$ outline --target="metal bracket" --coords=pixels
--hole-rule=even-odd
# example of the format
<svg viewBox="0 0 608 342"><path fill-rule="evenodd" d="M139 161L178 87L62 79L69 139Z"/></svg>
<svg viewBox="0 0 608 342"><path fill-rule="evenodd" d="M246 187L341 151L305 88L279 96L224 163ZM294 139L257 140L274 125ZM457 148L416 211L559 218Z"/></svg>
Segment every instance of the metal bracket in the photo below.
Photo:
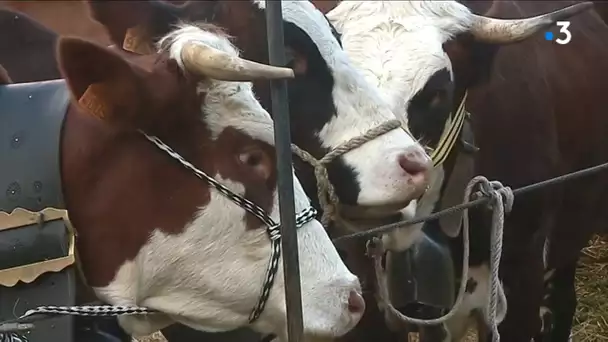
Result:
<svg viewBox="0 0 608 342"><path fill-rule="evenodd" d="M69 219L67 210L52 208L46 208L39 212L33 212L22 208L18 208L9 213L0 211L0 231L12 229L39 223L42 228L43 223L59 220L63 220L68 230L68 236L69 242L67 255L65 256L33 263L0 270L0 285L7 287L12 287L20 281L27 283L31 283L41 275L48 272L58 272L75 263L75 243L76 233Z"/></svg>

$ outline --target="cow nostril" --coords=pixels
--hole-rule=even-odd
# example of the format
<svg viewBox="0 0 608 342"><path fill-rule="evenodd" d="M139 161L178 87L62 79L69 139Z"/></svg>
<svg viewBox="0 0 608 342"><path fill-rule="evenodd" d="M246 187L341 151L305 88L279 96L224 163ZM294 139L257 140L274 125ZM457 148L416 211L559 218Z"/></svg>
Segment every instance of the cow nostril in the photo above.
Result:
<svg viewBox="0 0 608 342"><path fill-rule="evenodd" d="M365 310L365 302L361 294L355 290L351 290L348 300L348 309L350 313L356 314L360 314L364 312Z"/></svg>
<svg viewBox="0 0 608 342"><path fill-rule="evenodd" d="M418 174L427 172L432 166L430 160L427 156L423 151L418 149L414 149L405 152L399 155L398 160L399 164L404 171L413 176Z"/></svg>

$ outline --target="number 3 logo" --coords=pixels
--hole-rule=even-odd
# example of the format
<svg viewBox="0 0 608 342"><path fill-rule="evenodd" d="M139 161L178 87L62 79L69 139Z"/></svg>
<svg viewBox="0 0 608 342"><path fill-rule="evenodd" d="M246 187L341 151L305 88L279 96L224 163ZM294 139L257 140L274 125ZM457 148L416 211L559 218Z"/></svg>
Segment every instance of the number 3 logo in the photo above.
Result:
<svg viewBox="0 0 608 342"><path fill-rule="evenodd" d="M557 20L556 25L560 27L560 28L559 32L565 34L565 38L563 39L560 38L555 40L555 42L561 45L565 45L571 41L572 35L568 28L570 26L570 22L568 21L558 21Z"/></svg>

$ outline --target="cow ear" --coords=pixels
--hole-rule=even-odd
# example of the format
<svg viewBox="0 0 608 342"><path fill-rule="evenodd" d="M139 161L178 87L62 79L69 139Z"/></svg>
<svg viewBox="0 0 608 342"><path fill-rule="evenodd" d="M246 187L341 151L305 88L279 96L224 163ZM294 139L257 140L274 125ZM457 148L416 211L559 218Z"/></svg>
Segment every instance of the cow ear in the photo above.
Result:
<svg viewBox="0 0 608 342"><path fill-rule="evenodd" d="M118 54L104 47L77 38L61 37L58 43L58 62L62 75L66 80L75 100L85 112L109 122L126 124L134 123L142 103L141 75L135 67Z"/></svg>
<svg viewBox="0 0 608 342"><path fill-rule="evenodd" d="M7 71L0 64L0 85L4 85L12 83L12 81L9 76Z"/></svg>

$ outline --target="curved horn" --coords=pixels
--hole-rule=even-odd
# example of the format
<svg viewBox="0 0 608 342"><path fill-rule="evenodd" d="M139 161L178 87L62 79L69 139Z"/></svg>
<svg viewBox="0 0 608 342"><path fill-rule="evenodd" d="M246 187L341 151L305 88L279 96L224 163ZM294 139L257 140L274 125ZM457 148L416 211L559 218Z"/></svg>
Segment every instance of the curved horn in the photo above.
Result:
<svg viewBox="0 0 608 342"><path fill-rule="evenodd" d="M258 63L241 58L203 44L197 43L186 43L181 52L181 57L186 69L193 73L219 80L230 81L250 81L260 79L287 79L295 77L292 69L272 66Z"/></svg>
<svg viewBox="0 0 608 342"><path fill-rule="evenodd" d="M470 32L477 40L485 42L503 44L519 42L527 38L542 29L560 20L564 20L593 7L593 3L589 2L582 2L553 12L530 18L520 19L497 19L473 14L474 20L473 25Z"/></svg>

